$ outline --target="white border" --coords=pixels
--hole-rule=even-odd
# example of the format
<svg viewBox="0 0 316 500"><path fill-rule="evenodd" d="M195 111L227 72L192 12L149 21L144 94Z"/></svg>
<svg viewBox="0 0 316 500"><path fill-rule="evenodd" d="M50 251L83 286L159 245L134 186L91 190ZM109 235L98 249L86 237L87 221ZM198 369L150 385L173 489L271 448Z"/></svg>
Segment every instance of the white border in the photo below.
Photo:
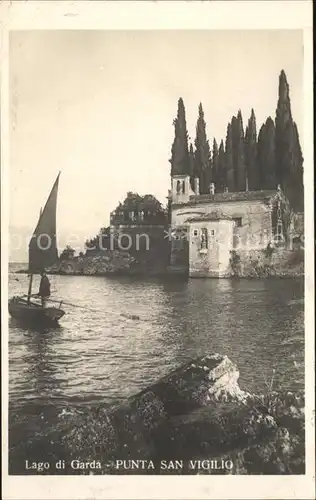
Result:
<svg viewBox="0 0 316 500"><path fill-rule="evenodd" d="M2 165L1 200L2 204L1 217L2 246L1 251L2 281L2 347L3 433L2 449L4 498L13 500L109 498L114 499L210 499L310 499L314 498L315 471L314 434L314 284L313 180L313 119L312 12L312 1L260 1L240 1L203 2L162 2L60 1L17 1L0 3L1 49L1 155ZM7 432L8 384L7 273L8 249L6 244L8 232L8 200L9 164L8 135L9 130L8 87L8 31L15 29L223 29L304 29L304 162L306 242L305 318L306 330L305 357L306 387L306 448L307 468L305 476L166 476L121 476L59 477L53 476L39 477L7 476Z"/></svg>

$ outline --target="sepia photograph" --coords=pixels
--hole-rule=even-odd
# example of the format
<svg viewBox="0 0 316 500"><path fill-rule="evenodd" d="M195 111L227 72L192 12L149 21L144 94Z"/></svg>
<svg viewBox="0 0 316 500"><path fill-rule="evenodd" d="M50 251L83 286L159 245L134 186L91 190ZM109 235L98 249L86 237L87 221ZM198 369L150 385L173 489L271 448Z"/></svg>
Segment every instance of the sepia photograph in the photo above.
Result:
<svg viewBox="0 0 316 500"><path fill-rule="evenodd" d="M303 476L307 475L305 314L306 234L306 170L314 167L306 162L306 142L304 138L304 30L270 29L145 29L39 29L11 30L8 34L8 206L7 300L8 358L8 474L12 476Z"/></svg>

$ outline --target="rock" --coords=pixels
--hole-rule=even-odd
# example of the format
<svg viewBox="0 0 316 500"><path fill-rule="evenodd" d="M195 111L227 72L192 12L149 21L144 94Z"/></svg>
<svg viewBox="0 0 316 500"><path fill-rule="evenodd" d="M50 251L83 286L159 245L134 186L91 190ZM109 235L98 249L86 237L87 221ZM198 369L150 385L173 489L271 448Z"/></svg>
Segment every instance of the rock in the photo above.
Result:
<svg viewBox="0 0 316 500"><path fill-rule="evenodd" d="M114 251L108 251L92 256L87 255L83 257L77 257L66 260L60 261L55 264L46 271L51 274L83 275L101 275L99 276L127 271L131 268L135 261L135 260L128 252Z"/></svg>
<svg viewBox="0 0 316 500"><path fill-rule="evenodd" d="M96 459L98 455L102 457L103 461L132 458L147 459L160 456L157 444L169 427L171 418L178 415L187 414L202 406L209 406L209 412L217 413L219 402L225 403L229 401L241 404L247 399L247 394L240 390L237 382L239 373L235 365L225 356L213 354L195 360L175 370L152 385L129 399L125 404L109 411L100 410L98 417L98 423L92 427L90 415L76 427L72 425L71 433L66 436L63 445L68 447L71 453L78 455L78 450L83 449L81 443L91 443L88 447L91 451L91 458ZM87 460L86 454L81 460ZM97 449L93 443L98 443ZM108 473L114 472L110 469Z"/></svg>
<svg viewBox="0 0 316 500"><path fill-rule="evenodd" d="M95 474L287 474L304 474L305 436L304 393L282 393L272 392L259 396L242 391L238 385L238 370L228 357L218 354L212 354L195 359L178 368L121 404L111 408L100 406L95 409L82 407L78 413L64 412L60 416L61 427L52 429L44 438L32 435L32 452L29 447L26 456L17 444L15 451L15 473L22 473L24 465L23 457L40 462L44 448L51 461L64 459L68 466L59 473L66 474L90 474L89 470L73 469L69 466L73 458L86 463L99 460L102 465L101 470L94 470ZM190 460L228 460L233 461L233 468L221 470L196 470L189 467ZM155 469L116 469L116 460L152 461ZM183 460L183 468L179 470L162 470L159 466L162 460ZM46 448L52 442L50 450ZM21 466L16 465L20 460Z"/></svg>
<svg viewBox="0 0 316 500"><path fill-rule="evenodd" d="M169 460L183 460L185 464L180 474L197 474L195 470L190 469L190 460L207 461L211 458L214 462L232 461L234 465L231 469L224 470L204 469L197 471L201 474L305 474L305 438L304 399L302 394L278 393L272 393L260 398L254 395L250 396L243 402L234 400L227 404L222 402L217 405L215 412L213 406L206 406L193 411L186 415L179 415L168 420L163 427L158 428L155 438L157 459L162 457ZM170 474L175 472L170 470L163 473Z"/></svg>

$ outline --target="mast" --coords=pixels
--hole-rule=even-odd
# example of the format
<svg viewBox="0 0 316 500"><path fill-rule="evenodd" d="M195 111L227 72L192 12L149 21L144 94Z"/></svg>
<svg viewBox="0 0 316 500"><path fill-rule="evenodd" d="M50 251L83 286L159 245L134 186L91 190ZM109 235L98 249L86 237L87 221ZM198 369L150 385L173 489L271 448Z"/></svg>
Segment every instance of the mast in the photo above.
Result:
<svg viewBox="0 0 316 500"><path fill-rule="evenodd" d="M27 299L28 305L30 302L32 292L33 274L32 272L29 276L30 277L29 282L28 292ZM40 209L39 220L40 221L42 214L43 210L42 206Z"/></svg>
<svg viewBox="0 0 316 500"><path fill-rule="evenodd" d="M28 295L27 302L30 303L32 289L33 275L32 273L30 276L30 278L28 291Z"/></svg>

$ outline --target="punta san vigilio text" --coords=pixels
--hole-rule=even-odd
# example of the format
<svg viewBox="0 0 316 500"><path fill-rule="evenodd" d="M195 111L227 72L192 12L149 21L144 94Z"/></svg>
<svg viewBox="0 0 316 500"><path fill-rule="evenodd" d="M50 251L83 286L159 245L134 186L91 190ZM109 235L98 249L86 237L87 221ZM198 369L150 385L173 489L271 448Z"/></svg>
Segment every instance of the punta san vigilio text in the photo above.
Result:
<svg viewBox="0 0 316 500"><path fill-rule="evenodd" d="M182 460L161 460L157 465L151 460L118 460L103 464L99 461L94 460L89 462L85 462L75 459L68 463L64 460L59 460L55 462L36 462L25 460L25 469L31 472L40 473L42 472L54 474L54 470L61 471L69 467L75 471L83 470L94 472L104 470L104 468L121 471L126 471L126 473L131 470L153 470L157 469L162 470L181 470L186 467L191 470L207 470L211 471L226 470L228 471L233 469L233 462L230 460L217 460L213 459L193 460L186 461Z"/></svg>

